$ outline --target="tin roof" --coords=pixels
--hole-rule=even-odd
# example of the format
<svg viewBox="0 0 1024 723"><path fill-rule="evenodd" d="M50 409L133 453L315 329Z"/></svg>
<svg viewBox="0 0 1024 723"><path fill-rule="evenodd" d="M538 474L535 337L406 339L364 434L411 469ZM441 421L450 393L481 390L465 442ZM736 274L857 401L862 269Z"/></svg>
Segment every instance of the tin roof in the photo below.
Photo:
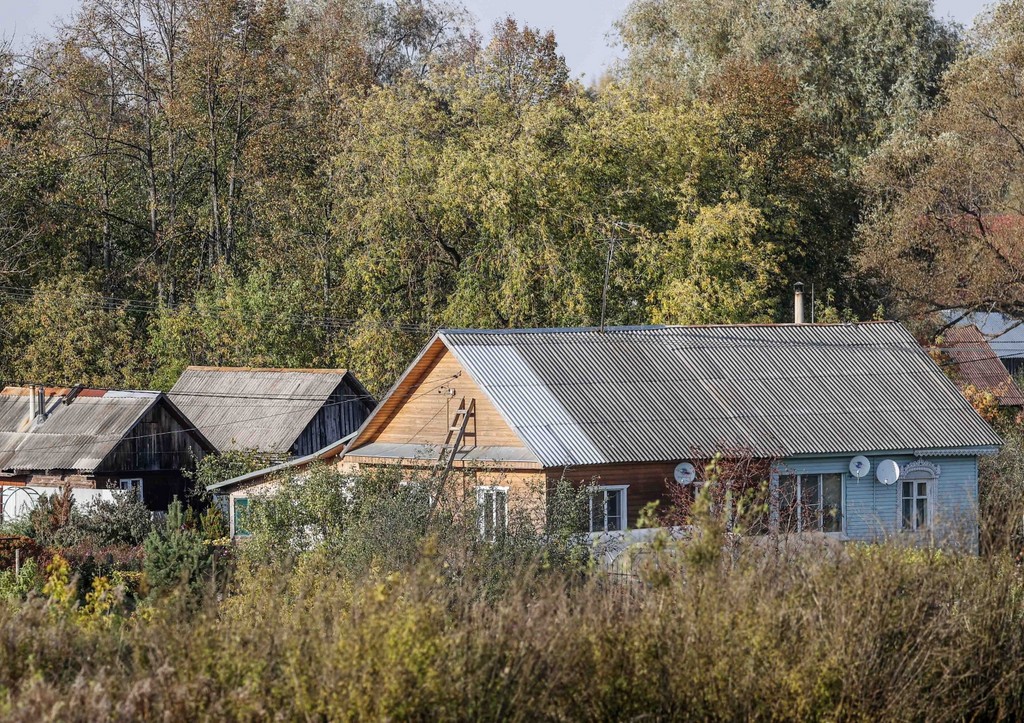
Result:
<svg viewBox="0 0 1024 723"><path fill-rule="evenodd" d="M188 422L159 391L116 391L97 389L83 389L75 393L70 403L64 403L72 390L65 388L45 388L45 420L34 423L29 417L29 389L24 387L7 387L0 391L0 471L55 470L94 471L148 410L157 403L166 403L187 427Z"/></svg>
<svg viewBox="0 0 1024 723"><path fill-rule="evenodd" d="M896 322L841 324L619 327L607 329L441 330L432 342L446 345L543 466L679 460L740 449L771 457L881 451L994 448L1002 442L906 330Z"/></svg>
<svg viewBox="0 0 1024 723"><path fill-rule="evenodd" d="M943 334L943 350L954 364L954 373L958 381L963 385L971 385L981 390L989 391L996 395L1001 405L1010 406L1024 406L1024 395L1011 378L1008 371L984 335L977 326L971 324L951 328Z"/></svg>
<svg viewBox="0 0 1024 723"><path fill-rule="evenodd" d="M169 392L170 398L219 450L252 449L268 452L287 453L317 413L346 378L362 397L370 398L352 373L343 369L277 369L238 367L203 367L193 366L186 369Z"/></svg>

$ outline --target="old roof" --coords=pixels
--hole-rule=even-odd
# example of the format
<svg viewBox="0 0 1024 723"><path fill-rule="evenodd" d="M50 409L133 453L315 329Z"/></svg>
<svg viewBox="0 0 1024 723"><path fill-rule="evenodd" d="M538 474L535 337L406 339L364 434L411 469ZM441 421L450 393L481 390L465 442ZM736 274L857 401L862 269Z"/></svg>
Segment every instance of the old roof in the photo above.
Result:
<svg viewBox="0 0 1024 723"><path fill-rule="evenodd" d="M1008 406L1024 406L1024 394L1016 385L986 337L977 326L970 324L951 328L943 334L943 351L954 364L953 371L958 381L963 385L971 385L981 390L993 392L999 400L1000 404Z"/></svg>
<svg viewBox="0 0 1024 723"><path fill-rule="evenodd" d="M96 389L45 388L45 420L34 422L29 417L29 387L6 387L0 393L0 471L71 470L88 472L95 470L149 409L160 402L166 404L183 425L188 426L188 420L158 391L116 391ZM200 434L195 433L204 445L212 447Z"/></svg>
<svg viewBox="0 0 1024 723"><path fill-rule="evenodd" d="M248 486L262 481L267 478L272 477L286 470L308 466L312 463L335 456L355 435L354 431L339 440L311 454L295 458L209 485L206 487L207 491L223 494L230 493L234 487Z"/></svg>
<svg viewBox="0 0 1024 723"><path fill-rule="evenodd" d="M344 380L355 390L356 398L365 399L370 397L352 373L343 369L280 369L237 367L207 367L191 366L184 371L168 394L173 401L219 450L252 449L274 453L287 453L306 427ZM347 399L335 403L350 403Z"/></svg>
<svg viewBox="0 0 1024 723"><path fill-rule="evenodd" d="M618 327L607 329L441 330L431 342L445 344L543 466L668 461L737 450L773 457L881 451L994 448L1002 442L901 324L891 322L846 324Z"/></svg>

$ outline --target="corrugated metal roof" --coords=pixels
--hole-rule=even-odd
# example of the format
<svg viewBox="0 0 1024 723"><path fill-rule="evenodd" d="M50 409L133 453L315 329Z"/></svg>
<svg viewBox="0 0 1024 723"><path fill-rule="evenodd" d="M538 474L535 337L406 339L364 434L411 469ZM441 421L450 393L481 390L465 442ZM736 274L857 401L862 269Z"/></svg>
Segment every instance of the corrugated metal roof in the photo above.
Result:
<svg viewBox="0 0 1024 723"><path fill-rule="evenodd" d="M162 396L160 392L87 390L78 394L69 405L61 402L70 390L47 388L45 405L47 416L44 421L33 424L29 416L29 392L26 388L8 387L0 391L0 470L66 470L93 471L135 424Z"/></svg>
<svg viewBox="0 0 1024 723"><path fill-rule="evenodd" d="M321 369L272 369L221 367L189 367L182 374L169 393L170 398L219 450L254 449L271 453L287 453L306 427L347 375L358 385L347 370Z"/></svg>
<svg viewBox="0 0 1024 723"><path fill-rule="evenodd" d="M943 334L943 351L955 365L954 372L961 385L972 385L980 390L989 391L996 395L1001 405L1012 406L1024 406L1024 395L1011 378L1008 371L990 345L987 339L977 326L971 324L952 328Z"/></svg>
<svg viewBox="0 0 1024 723"><path fill-rule="evenodd" d="M690 327L618 327L601 332L591 329L510 330L442 330L438 335L544 466L678 460L733 449L749 450L758 455L777 456L999 446L1002 442L901 324L888 322L827 325L745 325Z"/></svg>

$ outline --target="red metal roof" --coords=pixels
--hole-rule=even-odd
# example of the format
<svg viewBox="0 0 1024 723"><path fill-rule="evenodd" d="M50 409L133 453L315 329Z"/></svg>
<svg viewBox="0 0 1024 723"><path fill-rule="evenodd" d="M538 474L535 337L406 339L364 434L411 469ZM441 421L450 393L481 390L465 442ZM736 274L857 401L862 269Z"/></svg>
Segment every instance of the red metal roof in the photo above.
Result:
<svg viewBox="0 0 1024 723"><path fill-rule="evenodd" d="M951 328L943 336L943 347L946 354L954 364L954 374L963 386L971 385L981 390L993 392L1002 406L1024 406L1024 394L1014 382L1009 373L980 330L974 324Z"/></svg>

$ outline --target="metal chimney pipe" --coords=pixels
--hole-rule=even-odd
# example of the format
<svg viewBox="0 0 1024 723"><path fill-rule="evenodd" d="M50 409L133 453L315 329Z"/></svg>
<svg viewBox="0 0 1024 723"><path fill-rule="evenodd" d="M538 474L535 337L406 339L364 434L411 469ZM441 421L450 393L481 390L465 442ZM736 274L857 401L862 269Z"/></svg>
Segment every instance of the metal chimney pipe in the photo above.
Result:
<svg viewBox="0 0 1024 723"><path fill-rule="evenodd" d="M37 399L37 415L41 422L46 416L46 406L45 401L46 397L45 386L40 385L37 389L38 396Z"/></svg>
<svg viewBox="0 0 1024 723"><path fill-rule="evenodd" d="M30 423L35 420L37 413L37 394L35 385L29 385L29 421Z"/></svg>
<svg viewBox="0 0 1024 723"><path fill-rule="evenodd" d="M794 324L804 324L804 309L803 286L801 282L794 283Z"/></svg>

